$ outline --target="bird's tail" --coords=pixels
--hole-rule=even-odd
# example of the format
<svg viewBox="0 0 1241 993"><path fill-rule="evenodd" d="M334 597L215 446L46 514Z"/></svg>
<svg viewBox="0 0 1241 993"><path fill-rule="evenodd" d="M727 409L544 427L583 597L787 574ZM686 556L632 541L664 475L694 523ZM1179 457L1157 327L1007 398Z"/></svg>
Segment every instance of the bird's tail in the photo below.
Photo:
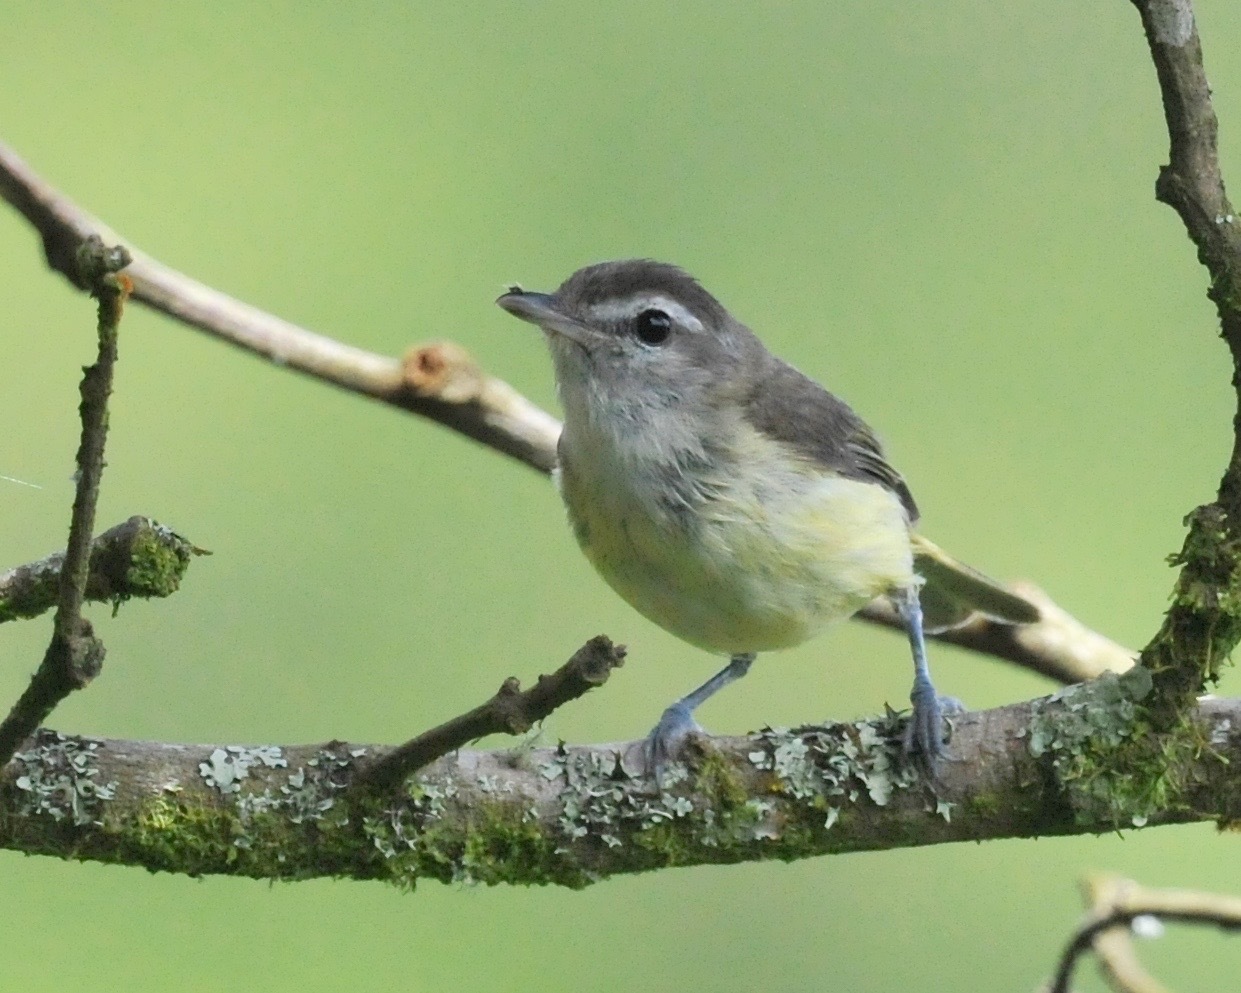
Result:
<svg viewBox="0 0 1241 993"><path fill-rule="evenodd" d="M925 631L934 633L960 626L979 614L993 620L1013 624L1032 623L1039 619L1038 609L1031 603L988 577L952 557L932 542L917 533L911 536L915 570L925 581L921 594Z"/></svg>

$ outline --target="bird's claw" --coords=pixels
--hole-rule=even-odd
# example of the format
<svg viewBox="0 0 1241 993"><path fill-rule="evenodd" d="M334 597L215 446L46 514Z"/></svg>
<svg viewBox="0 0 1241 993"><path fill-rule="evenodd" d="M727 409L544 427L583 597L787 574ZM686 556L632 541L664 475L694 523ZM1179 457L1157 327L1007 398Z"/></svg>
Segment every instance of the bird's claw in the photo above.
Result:
<svg viewBox="0 0 1241 993"><path fill-rule="evenodd" d="M906 758L920 759L933 772L936 763L945 756L945 717L964 712L965 706L955 698L938 696L930 682L918 681L910 695L912 711L903 734L903 750Z"/></svg>
<svg viewBox="0 0 1241 993"><path fill-rule="evenodd" d="M685 740L691 733L702 732L702 728L693 718L689 707L679 701L667 707L645 741L643 747L646 773L658 782L662 780L669 765L678 759Z"/></svg>

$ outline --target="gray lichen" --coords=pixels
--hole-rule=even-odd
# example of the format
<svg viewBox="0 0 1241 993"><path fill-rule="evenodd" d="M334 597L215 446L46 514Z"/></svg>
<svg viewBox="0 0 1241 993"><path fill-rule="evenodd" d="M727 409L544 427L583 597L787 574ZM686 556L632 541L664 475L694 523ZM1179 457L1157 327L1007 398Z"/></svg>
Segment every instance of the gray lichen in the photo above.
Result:
<svg viewBox="0 0 1241 993"><path fill-rule="evenodd" d="M260 764L269 768L287 768L287 762L278 746L252 748L243 746L228 746L214 749L207 761L199 764L199 772L206 784L224 794L239 793L241 789L241 781L247 778L251 767Z"/></svg>
<svg viewBox="0 0 1241 993"><path fill-rule="evenodd" d="M1140 665L1122 674L1107 673L1087 683L1068 687L1035 704L1032 717L1023 734L1032 757L1048 760L1080 823L1112 822L1116 827L1143 825L1155 811L1167 805L1175 769L1166 752L1177 744L1174 735L1164 739L1145 734L1141 701L1152 691L1152 674Z"/></svg>
<svg viewBox="0 0 1241 993"><path fill-rule="evenodd" d="M338 754L328 749L321 749L316 756L286 775L283 783L267 785L262 792L248 792L237 797L237 809L243 826L252 823L256 815L267 813L277 814L293 826L320 820L336 805L335 795L346 788L348 782L346 773L355 760L365 754L366 749L355 749L345 754ZM223 775L240 770L239 778L222 784L212 782L218 770L215 765L221 750L213 751L210 772L206 762L199 767L209 785L216 785L223 793L236 792L249 769L259 764L271 768L288 768L288 761L277 747L247 749L230 746L221 762Z"/></svg>
<svg viewBox="0 0 1241 993"><path fill-rule="evenodd" d="M671 763L664 773L658 791L652 791L649 781L632 778L625 772L620 754L598 752L571 754L560 749L551 765L558 766L565 783L558 823L561 835L557 853L567 851L569 844L583 838L595 837L609 847L620 847L623 835L639 831L689 815L695 808L689 797L677 795L669 790L688 779L688 770L681 763Z"/></svg>
<svg viewBox="0 0 1241 993"><path fill-rule="evenodd" d="M13 759L20 771L13 783L25 796L19 811L24 815L43 815L78 826L100 825L104 803L114 798L117 785L115 781L99 783L96 756L99 742L86 738L45 730L38 733L33 750L16 754Z"/></svg>
<svg viewBox="0 0 1241 993"><path fill-rule="evenodd" d="M830 828L838 821L843 808L858 801L863 791L876 806L886 806L895 792L913 788L920 782L917 772L900 754L900 718L893 712L884 717L849 725L802 728L792 731L782 728L767 728L757 736L763 747L748 754L749 760L759 769L769 771L775 776L778 792L801 801L807 801L825 813L824 828ZM948 818L942 808L934 807L934 811Z"/></svg>

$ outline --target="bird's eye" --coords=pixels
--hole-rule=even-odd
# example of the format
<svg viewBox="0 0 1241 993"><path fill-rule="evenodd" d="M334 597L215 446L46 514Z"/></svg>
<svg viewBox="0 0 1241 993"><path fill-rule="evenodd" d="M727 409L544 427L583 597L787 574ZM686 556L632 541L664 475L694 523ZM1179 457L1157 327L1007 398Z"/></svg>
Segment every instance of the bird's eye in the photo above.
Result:
<svg viewBox="0 0 1241 993"><path fill-rule="evenodd" d="M659 345L666 341L671 333L672 325L671 319L664 311L657 309L647 309L638 314L634 323L634 331L639 340L648 345Z"/></svg>

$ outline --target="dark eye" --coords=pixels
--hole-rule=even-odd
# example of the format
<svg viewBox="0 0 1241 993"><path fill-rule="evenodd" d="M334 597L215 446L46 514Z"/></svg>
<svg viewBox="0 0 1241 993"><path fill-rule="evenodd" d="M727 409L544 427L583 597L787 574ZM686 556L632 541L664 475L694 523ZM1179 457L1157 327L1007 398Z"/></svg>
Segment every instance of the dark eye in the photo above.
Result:
<svg viewBox="0 0 1241 993"><path fill-rule="evenodd" d="M659 345L666 341L671 332L672 324L671 318L663 311L656 309L647 309L636 316L634 326L634 331L639 340L648 345Z"/></svg>

